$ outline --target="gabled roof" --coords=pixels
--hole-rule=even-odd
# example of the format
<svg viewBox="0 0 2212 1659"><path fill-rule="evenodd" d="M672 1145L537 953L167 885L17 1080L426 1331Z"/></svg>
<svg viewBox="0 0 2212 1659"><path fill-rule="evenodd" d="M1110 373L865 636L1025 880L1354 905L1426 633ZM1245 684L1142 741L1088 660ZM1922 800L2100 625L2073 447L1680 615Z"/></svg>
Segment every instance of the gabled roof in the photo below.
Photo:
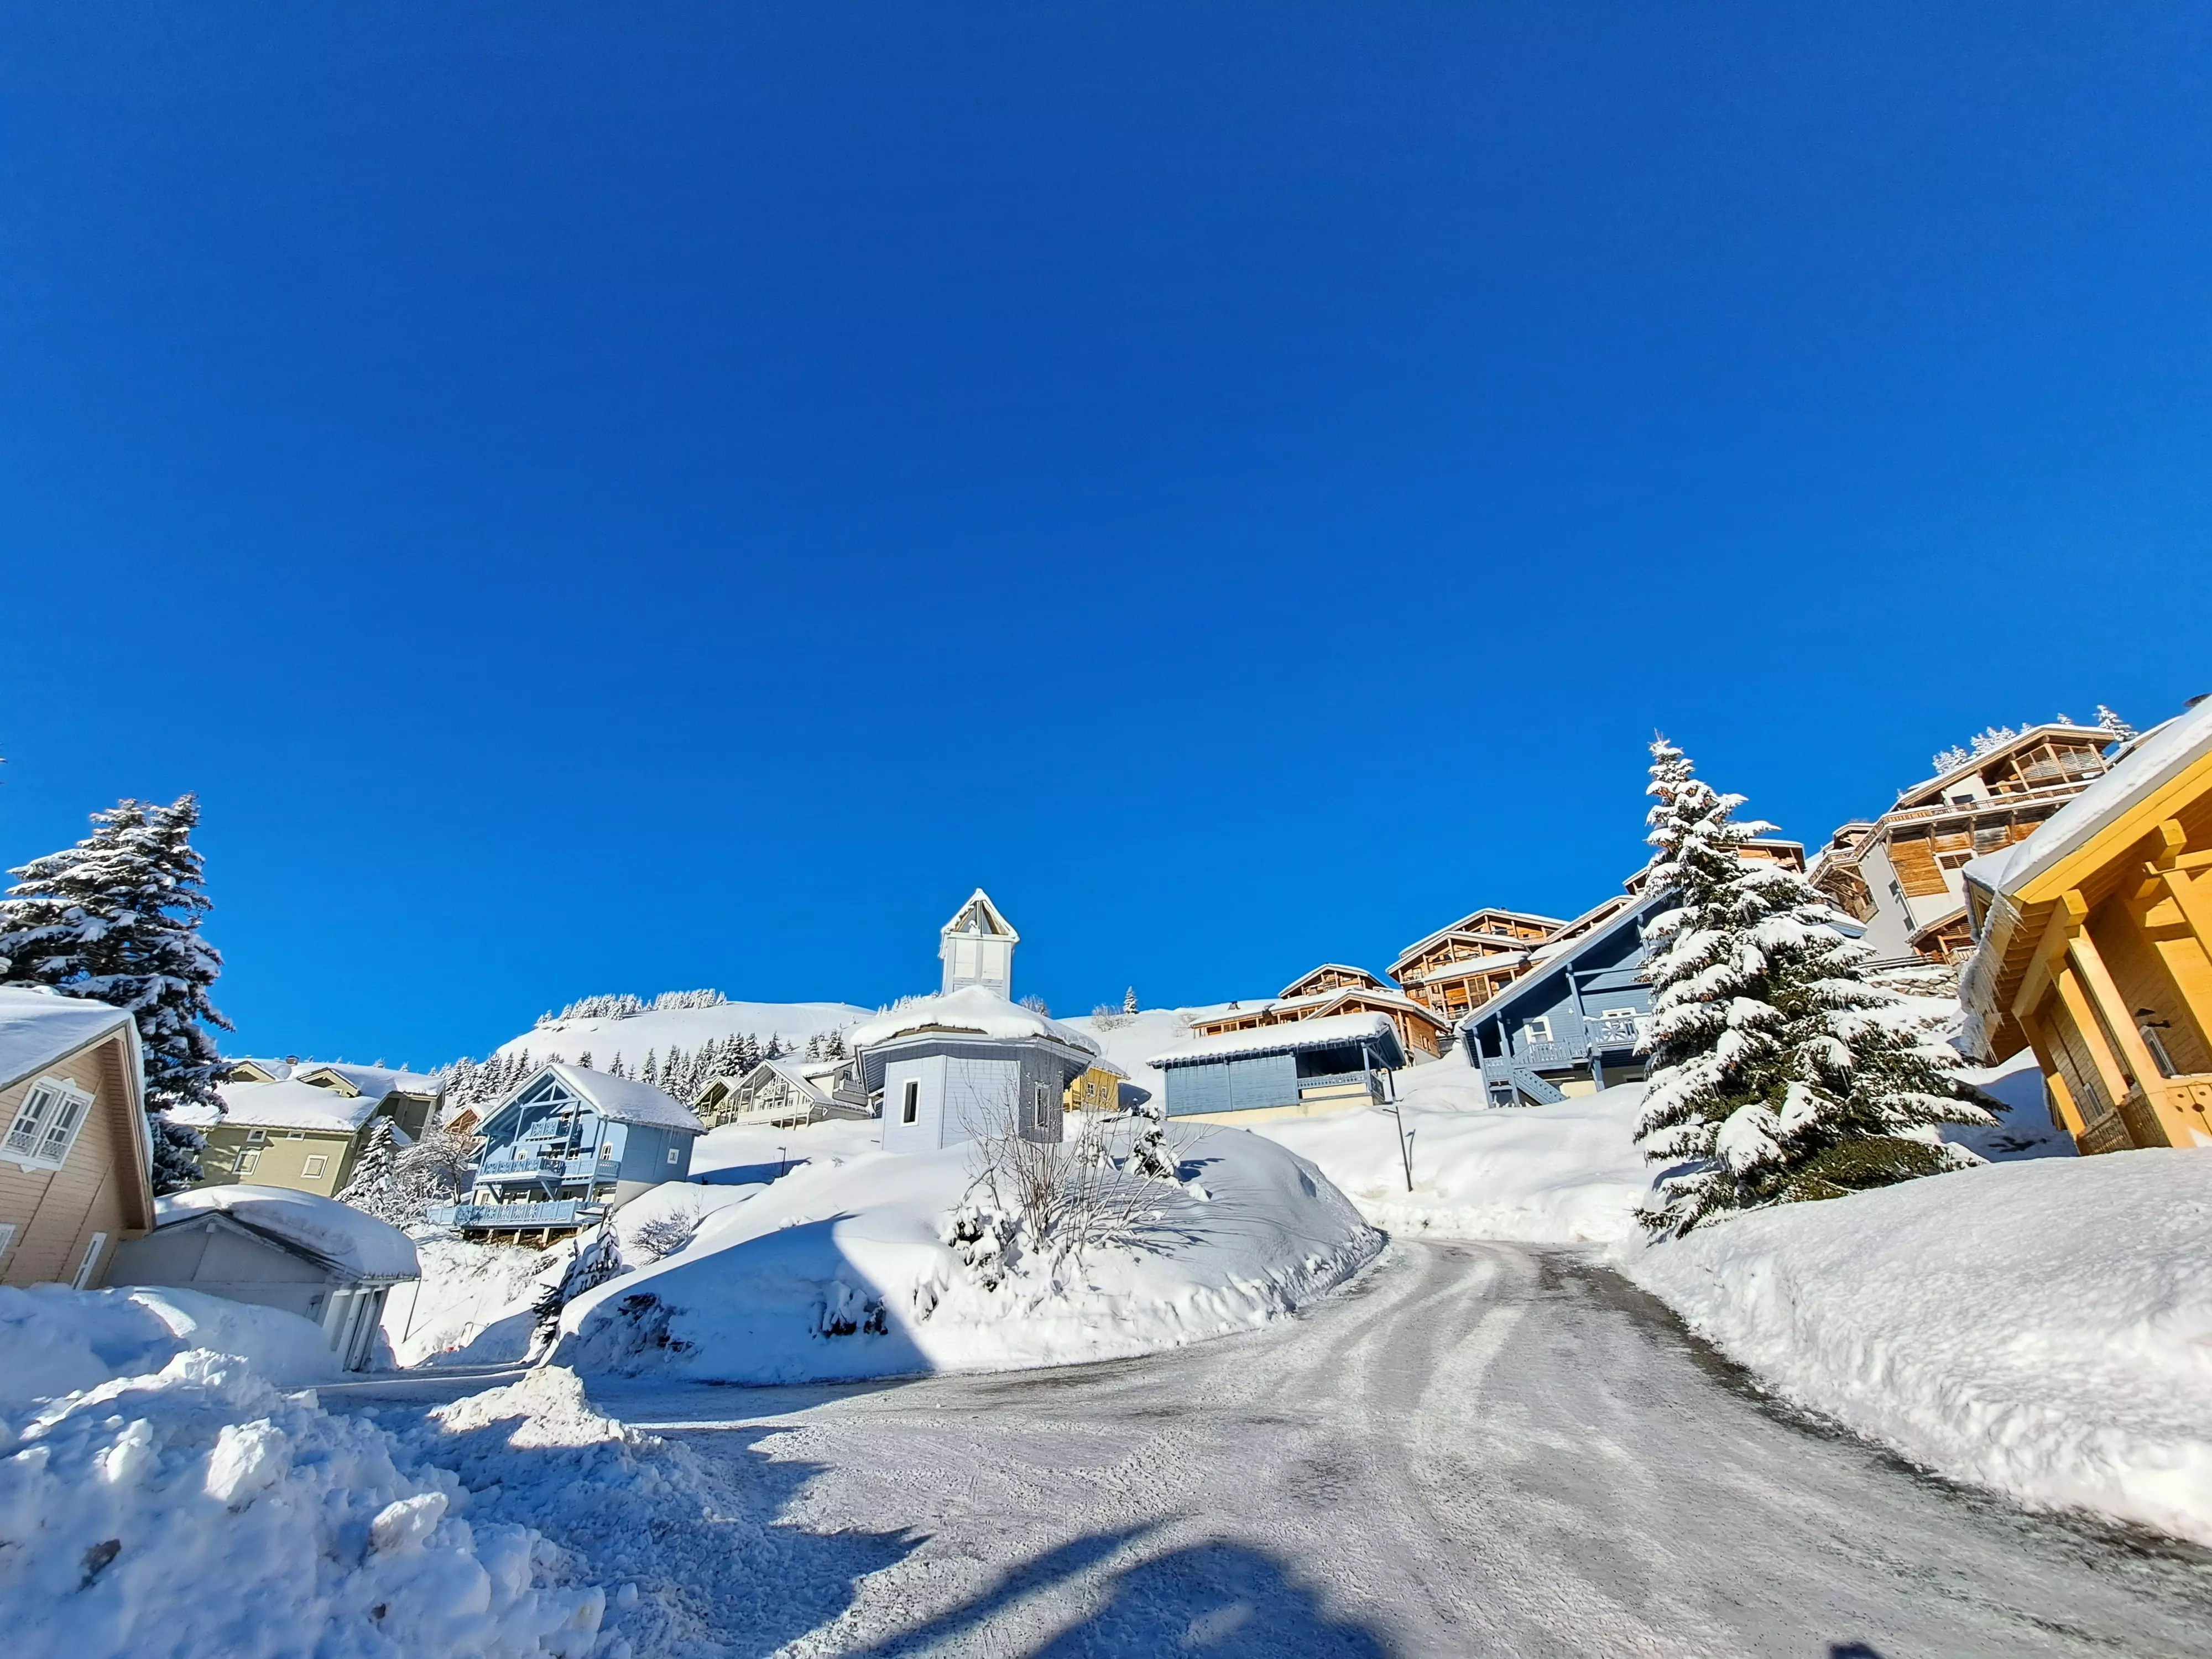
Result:
<svg viewBox="0 0 2212 1659"><path fill-rule="evenodd" d="M291 1069L291 1079L345 1092L366 1095L380 1099L393 1092L427 1098L434 1097L441 1091L437 1079L395 1068L356 1065L345 1062L308 1062L300 1063Z"/></svg>
<svg viewBox="0 0 2212 1659"><path fill-rule="evenodd" d="M1296 1053L1322 1048L1342 1047L1364 1042L1373 1045L1378 1062L1389 1070L1404 1065L1405 1054L1389 1016L1378 1012L1346 1015L1272 1025L1255 1030L1195 1039L1150 1058L1146 1064L1164 1068L1273 1054Z"/></svg>
<svg viewBox="0 0 2212 1659"><path fill-rule="evenodd" d="M1282 999L1289 999L1304 994L1301 989L1320 976L1331 973L1355 976L1370 988L1380 989L1386 988L1379 977L1363 969L1336 963L1324 963L1310 970L1285 988L1278 995Z"/></svg>
<svg viewBox="0 0 2212 1659"><path fill-rule="evenodd" d="M562 1062L550 1062L538 1069L511 1091L497 1109L503 1109L540 1078L551 1073L607 1121L673 1129L695 1133L704 1133L704 1125L690 1109L653 1085Z"/></svg>
<svg viewBox="0 0 2212 1659"><path fill-rule="evenodd" d="M943 935L965 934L1000 937L1018 944L1019 935L980 886L940 930Z"/></svg>
<svg viewBox="0 0 2212 1659"><path fill-rule="evenodd" d="M1644 915L1658 909L1672 897L1672 889L1610 899L1573 925L1584 929L1537 953L1537 963L1529 972L1459 1018L1459 1029L1470 1029L1509 1007L1516 1000L1539 991L1553 969L1568 965L1618 935L1623 929L1634 927Z"/></svg>
<svg viewBox="0 0 2212 1659"><path fill-rule="evenodd" d="M1525 942L1523 948L1488 951L1443 963L1419 975L1393 974L1402 981L1425 986L1441 980L1514 967L1528 962L1535 941ZM1461 935L1470 939L1480 936Z"/></svg>
<svg viewBox="0 0 2212 1659"><path fill-rule="evenodd" d="M296 1077L276 1083L222 1084L216 1090L223 1105L220 1115L203 1108L179 1108L167 1114L174 1121L201 1129L219 1122L249 1127L353 1133L368 1121L383 1103L383 1096L347 1092L305 1082Z"/></svg>
<svg viewBox="0 0 2212 1659"><path fill-rule="evenodd" d="M415 1247L402 1230L336 1200L306 1192L250 1184L232 1184L195 1188L155 1200L155 1225L158 1230L218 1215L294 1254L349 1279L391 1281L414 1279L420 1273Z"/></svg>
<svg viewBox="0 0 2212 1659"><path fill-rule="evenodd" d="M2100 750L2115 740L2115 732L2102 727L2053 720L2027 726L2014 736L1957 766L1900 791L1892 811L1907 805L1916 797L1932 794L1940 797L1942 788L2005 759L2017 750L2052 736L2087 739L2094 744Z"/></svg>
<svg viewBox="0 0 2212 1659"><path fill-rule="evenodd" d="M1570 925L1563 920L1532 913L1514 912L1499 907L1484 907L1426 936L1401 951L1391 968L1391 977L1397 978L1399 966L1455 933L1480 939L1503 939L1504 935L1486 934L1476 924L1485 916L1499 916L1526 922L1540 923L1553 932ZM1516 942L1525 945L1532 941L1524 940Z"/></svg>
<svg viewBox="0 0 2212 1659"><path fill-rule="evenodd" d="M134 1070L139 1060L135 1024L128 1012L100 1002L25 988L0 987L0 1088L6 1088L118 1030L127 1030Z"/></svg>

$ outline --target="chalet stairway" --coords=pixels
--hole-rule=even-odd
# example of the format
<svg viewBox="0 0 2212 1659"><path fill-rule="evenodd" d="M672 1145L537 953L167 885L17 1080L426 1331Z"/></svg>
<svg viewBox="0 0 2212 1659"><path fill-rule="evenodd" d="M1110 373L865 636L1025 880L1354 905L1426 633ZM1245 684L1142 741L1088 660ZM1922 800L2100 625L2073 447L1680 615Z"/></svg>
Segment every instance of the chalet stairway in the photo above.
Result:
<svg viewBox="0 0 2212 1659"><path fill-rule="evenodd" d="M1517 1090L1527 1098L1539 1103L1553 1103L1563 1101L1568 1097L1553 1085L1534 1072L1516 1067L1510 1070L1508 1076Z"/></svg>

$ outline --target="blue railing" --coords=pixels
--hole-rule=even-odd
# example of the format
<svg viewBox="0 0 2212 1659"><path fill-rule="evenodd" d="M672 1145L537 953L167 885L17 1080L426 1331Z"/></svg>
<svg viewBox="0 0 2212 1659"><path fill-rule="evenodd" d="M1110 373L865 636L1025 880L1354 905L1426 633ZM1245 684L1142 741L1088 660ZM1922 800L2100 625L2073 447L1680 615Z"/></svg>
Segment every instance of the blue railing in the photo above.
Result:
<svg viewBox="0 0 2212 1659"><path fill-rule="evenodd" d="M486 1161L478 1167L478 1175L493 1178L520 1178L548 1176L584 1178L592 1176L600 1165L617 1164L620 1159L611 1152L602 1152L596 1158L590 1153L570 1157L554 1155L531 1156Z"/></svg>
<svg viewBox="0 0 2212 1659"><path fill-rule="evenodd" d="M596 1220L601 1213L600 1208L576 1199L541 1202L513 1204L464 1204L431 1208L425 1216L432 1224L463 1229L521 1229L576 1225L584 1221Z"/></svg>

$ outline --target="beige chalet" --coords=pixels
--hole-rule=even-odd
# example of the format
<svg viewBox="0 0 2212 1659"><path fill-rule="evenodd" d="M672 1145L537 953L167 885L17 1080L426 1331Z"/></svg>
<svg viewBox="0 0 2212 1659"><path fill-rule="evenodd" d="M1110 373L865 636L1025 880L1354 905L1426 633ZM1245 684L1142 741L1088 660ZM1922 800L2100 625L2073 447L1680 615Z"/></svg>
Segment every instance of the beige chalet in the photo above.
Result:
<svg viewBox="0 0 2212 1659"><path fill-rule="evenodd" d="M346 1187L378 1119L390 1119L404 1144L419 1138L443 1105L442 1088L434 1078L380 1066L247 1060L235 1062L218 1091L222 1109L179 1109L169 1115L206 1136L201 1187L246 1182L334 1197Z"/></svg>
<svg viewBox="0 0 2212 1659"><path fill-rule="evenodd" d="M97 1002L11 988L0 989L0 1122L6 1126L0 1145L0 1285L63 1282L83 1290L104 1284L118 1244L143 1236L154 1224L149 1127L143 1108L141 1059L135 1026L129 1013Z"/></svg>
<svg viewBox="0 0 2212 1659"><path fill-rule="evenodd" d="M1971 860L2022 841L2110 767L2105 750L2124 730L2059 720L2033 726L2009 737L1982 738L1978 753L1954 750L1939 757L1936 775L1901 793L1893 806L1875 819L1854 821L1839 828L1812 865L1810 878L1838 907L1867 926L1865 939L1881 963L1960 960L1972 945L1961 868Z"/></svg>
<svg viewBox="0 0 2212 1659"><path fill-rule="evenodd" d="M1206 1037L1342 1015L1376 1013L1388 1015L1406 1051L1436 1057L1450 1040L1450 1023L1427 1006L1365 970L1335 963L1325 963L1286 986L1276 999L1233 1006L1208 1019L1193 1022L1193 1037Z"/></svg>
<svg viewBox="0 0 2212 1659"><path fill-rule="evenodd" d="M1449 1022L1487 1001L1528 969L1532 949L1569 925L1560 919L1487 907L1475 912L1407 947L1389 972L1409 996Z"/></svg>

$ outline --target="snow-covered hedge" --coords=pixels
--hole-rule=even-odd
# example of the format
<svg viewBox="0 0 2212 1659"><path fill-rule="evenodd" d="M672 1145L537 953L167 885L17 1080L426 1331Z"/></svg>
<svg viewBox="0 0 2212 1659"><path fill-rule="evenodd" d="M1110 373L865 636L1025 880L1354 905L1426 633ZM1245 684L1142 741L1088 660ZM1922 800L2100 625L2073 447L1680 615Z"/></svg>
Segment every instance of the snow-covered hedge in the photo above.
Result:
<svg viewBox="0 0 2212 1659"><path fill-rule="evenodd" d="M2163 1150L1991 1164L1839 1199L1742 1214L1621 1255L1629 1275L1672 1304L1692 1328L1790 1400L1826 1414L1943 1474L1998 1489L2032 1506L2088 1508L2212 1545L2212 1432L2203 1406L2212 1396L2212 1153Z"/></svg>

